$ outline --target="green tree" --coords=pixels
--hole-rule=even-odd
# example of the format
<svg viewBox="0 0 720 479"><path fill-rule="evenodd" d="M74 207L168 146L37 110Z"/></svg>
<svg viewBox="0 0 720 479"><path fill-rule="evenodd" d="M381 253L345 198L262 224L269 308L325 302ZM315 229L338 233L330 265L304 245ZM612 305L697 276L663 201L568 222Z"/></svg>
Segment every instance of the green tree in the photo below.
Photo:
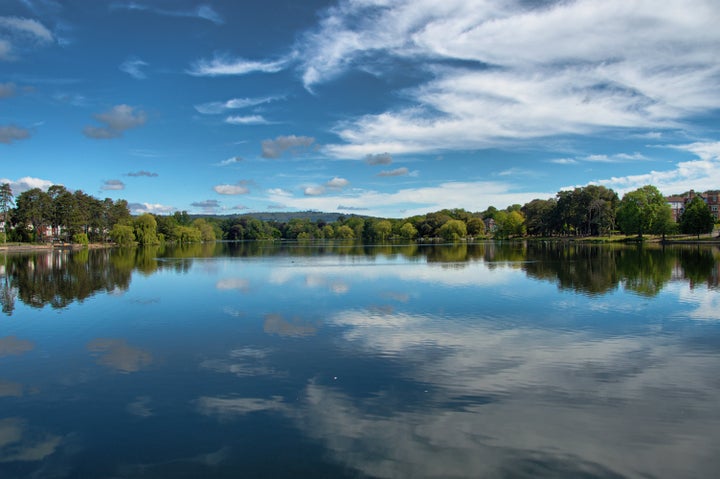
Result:
<svg viewBox="0 0 720 479"><path fill-rule="evenodd" d="M157 233L157 223L155 217L149 213L145 213L136 218L134 222L134 231L137 242L143 245L154 245L160 243Z"/></svg>
<svg viewBox="0 0 720 479"><path fill-rule="evenodd" d="M121 246L127 246L132 245L135 241L135 236L133 227L129 225L115 224L110 231L109 235L112 241Z"/></svg>
<svg viewBox="0 0 720 479"><path fill-rule="evenodd" d="M451 241L456 241L466 237L467 235L467 228L465 222L459 220L451 219L446 222L441 226L439 230L439 234L444 240Z"/></svg>
<svg viewBox="0 0 720 479"><path fill-rule="evenodd" d="M3 230L5 233L8 231L9 219L9 210L14 204L13 198L14 198L10 184L4 182L0 187L0 213L2 214ZM3 240L7 237L3 234Z"/></svg>
<svg viewBox="0 0 720 479"><path fill-rule="evenodd" d="M515 210L510 212L502 211L498 211L495 215L495 222L496 226L495 235L497 238L504 239L516 236L522 236L525 232L524 217L520 211Z"/></svg>
<svg viewBox="0 0 720 479"><path fill-rule="evenodd" d="M45 192L38 188L33 188L18 195L16 202L16 215L18 222L25 230L32 229L32 235L36 241L43 241L45 238L45 228L51 224L52 210L52 201L49 195Z"/></svg>
<svg viewBox="0 0 720 479"><path fill-rule="evenodd" d="M400 236L405 239L409 240L417 238L418 233L417 229L409 222L405 222L400 229Z"/></svg>
<svg viewBox="0 0 720 479"><path fill-rule="evenodd" d="M332 226L328 224L327 224L323 226L322 231L323 238L330 239L334 238L334 230Z"/></svg>
<svg viewBox="0 0 720 479"><path fill-rule="evenodd" d="M472 217L467 220L467 234L472 237L481 237L485 235L485 224L481 218L477 217Z"/></svg>
<svg viewBox="0 0 720 479"><path fill-rule="evenodd" d="M206 242L212 242L216 241L216 235L214 230L211 224L209 224L205 219L198 218L192 222L192 226L199 230L200 234L201 241Z"/></svg>
<svg viewBox="0 0 720 479"><path fill-rule="evenodd" d="M174 240L180 243L198 243L202 241L202 234L201 230L196 227L192 226L183 226L179 225L176 226L172 236Z"/></svg>
<svg viewBox="0 0 720 479"><path fill-rule="evenodd" d="M696 234L699 240L700 234L712 233L714 226L714 218L710 209L703 199L695 195L686 207L681 216L680 221L680 228L683 233L690 234Z"/></svg>
<svg viewBox="0 0 720 479"><path fill-rule="evenodd" d="M388 238L392 230L392 223L387 220L379 220L374 225L374 235L377 240L384 241Z"/></svg>
<svg viewBox="0 0 720 479"><path fill-rule="evenodd" d="M355 234L353 230L350 226L346 225L337 225L334 233L334 237L338 239L355 239Z"/></svg>
<svg viewBox="0 0 720 479"><path fill-rule="evenodd" d="M625 234L637 234L641 240L644 233L653 233L658 232L658 228L666 214L661 210L670 208L662 195L655 186L647 185L625 194L620 202L617 212L617 221L620 228Z"/></svg>
<svg viewBox="0 0 720 479"><path fill-rule="evenodd" d="M557 204L556 199L541 200L543 199L534 199L523 206L522 211L526 219L526 230L529 235L538 236L549 236L554 232L553 218Z"/></svg>

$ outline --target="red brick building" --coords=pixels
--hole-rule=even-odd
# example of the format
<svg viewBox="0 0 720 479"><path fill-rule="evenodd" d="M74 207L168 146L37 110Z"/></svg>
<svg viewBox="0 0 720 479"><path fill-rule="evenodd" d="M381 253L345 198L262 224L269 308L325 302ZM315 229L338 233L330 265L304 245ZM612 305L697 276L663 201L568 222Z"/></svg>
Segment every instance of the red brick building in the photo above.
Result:
<svg viewBox="0 0 720 479"><path fill-rule="evenodd" d="M690 191L681 195L677 195L667 196L666 199L672 210L674 219L677 223L684 211L686 204L696 196L700 197L709 207L711 212L714 217L716 222L720 220L720 190L709 190L700 194L699 194L690 189Z"/></svg>

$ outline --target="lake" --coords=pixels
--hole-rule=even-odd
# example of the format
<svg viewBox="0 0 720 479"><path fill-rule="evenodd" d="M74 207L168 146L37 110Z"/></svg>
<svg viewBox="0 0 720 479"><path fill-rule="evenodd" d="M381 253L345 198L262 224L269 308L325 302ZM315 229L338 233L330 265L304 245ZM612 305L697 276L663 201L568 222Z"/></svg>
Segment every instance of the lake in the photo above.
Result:
<svg viewBox="0 0 720 479"><path fill-rule="evenodd" d="M197 244L182 248L117 249L0 256L0 478L503 478L567 477L576 478L708 478L720 475L720 249L712 246L587 246L551 243L500 243L368 246L337 243L256 243Z"/></svg>

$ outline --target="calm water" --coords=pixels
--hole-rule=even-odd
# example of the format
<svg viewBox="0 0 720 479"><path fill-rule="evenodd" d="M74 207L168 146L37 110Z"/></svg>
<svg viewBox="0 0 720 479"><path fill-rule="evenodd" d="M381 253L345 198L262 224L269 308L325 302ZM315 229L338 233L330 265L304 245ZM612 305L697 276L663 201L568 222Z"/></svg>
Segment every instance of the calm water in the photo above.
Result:
<svg viewBox="0 0 720 479"><path fill-rule="evenodd" d="M251 243L206 245L176 250L144 249L1 256L0 373L0 478L255 478L378 478L577 477L708 478L720 475L720 251L715 247L642 248L480 244L447 246L280 245Z"/></svg>

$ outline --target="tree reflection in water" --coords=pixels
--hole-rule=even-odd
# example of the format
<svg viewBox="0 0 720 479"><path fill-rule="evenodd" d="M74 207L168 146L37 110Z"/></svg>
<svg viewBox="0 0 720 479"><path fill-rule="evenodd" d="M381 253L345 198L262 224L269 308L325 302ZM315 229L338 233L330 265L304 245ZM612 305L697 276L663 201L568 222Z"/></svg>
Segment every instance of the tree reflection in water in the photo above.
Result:
<svg viewBox="0 0 720 479"><path fill-rule="evenodd" d="M75 301L82 301L96 293L128 289L133 271L147 276L167 267L181 273L189 271L194 258L225 257L270 257L274 256L305 257L328 255L372 257L402 257L408 261L417 261L459 267L470 262L483 262L488 269L503 268L521 269L530 277L556 283L560 289L567 289L590 295L602 295L621 287L645 296L655 296L672 280L689 281L691 288L701 284L717 289L719 281L720 250L716 247L695 245L664 247L657 245L632 246L622 245L587 245L552 242L498 242L442 244L397 244L367 245L351 242L258 242L249 242L195 244L176 247L159 246L140 248L87 250L5 255L0 266L0 301L3 313L12 315L18 299L29 307L41 308L48 304L53 308L63 308Z"/></svg>

